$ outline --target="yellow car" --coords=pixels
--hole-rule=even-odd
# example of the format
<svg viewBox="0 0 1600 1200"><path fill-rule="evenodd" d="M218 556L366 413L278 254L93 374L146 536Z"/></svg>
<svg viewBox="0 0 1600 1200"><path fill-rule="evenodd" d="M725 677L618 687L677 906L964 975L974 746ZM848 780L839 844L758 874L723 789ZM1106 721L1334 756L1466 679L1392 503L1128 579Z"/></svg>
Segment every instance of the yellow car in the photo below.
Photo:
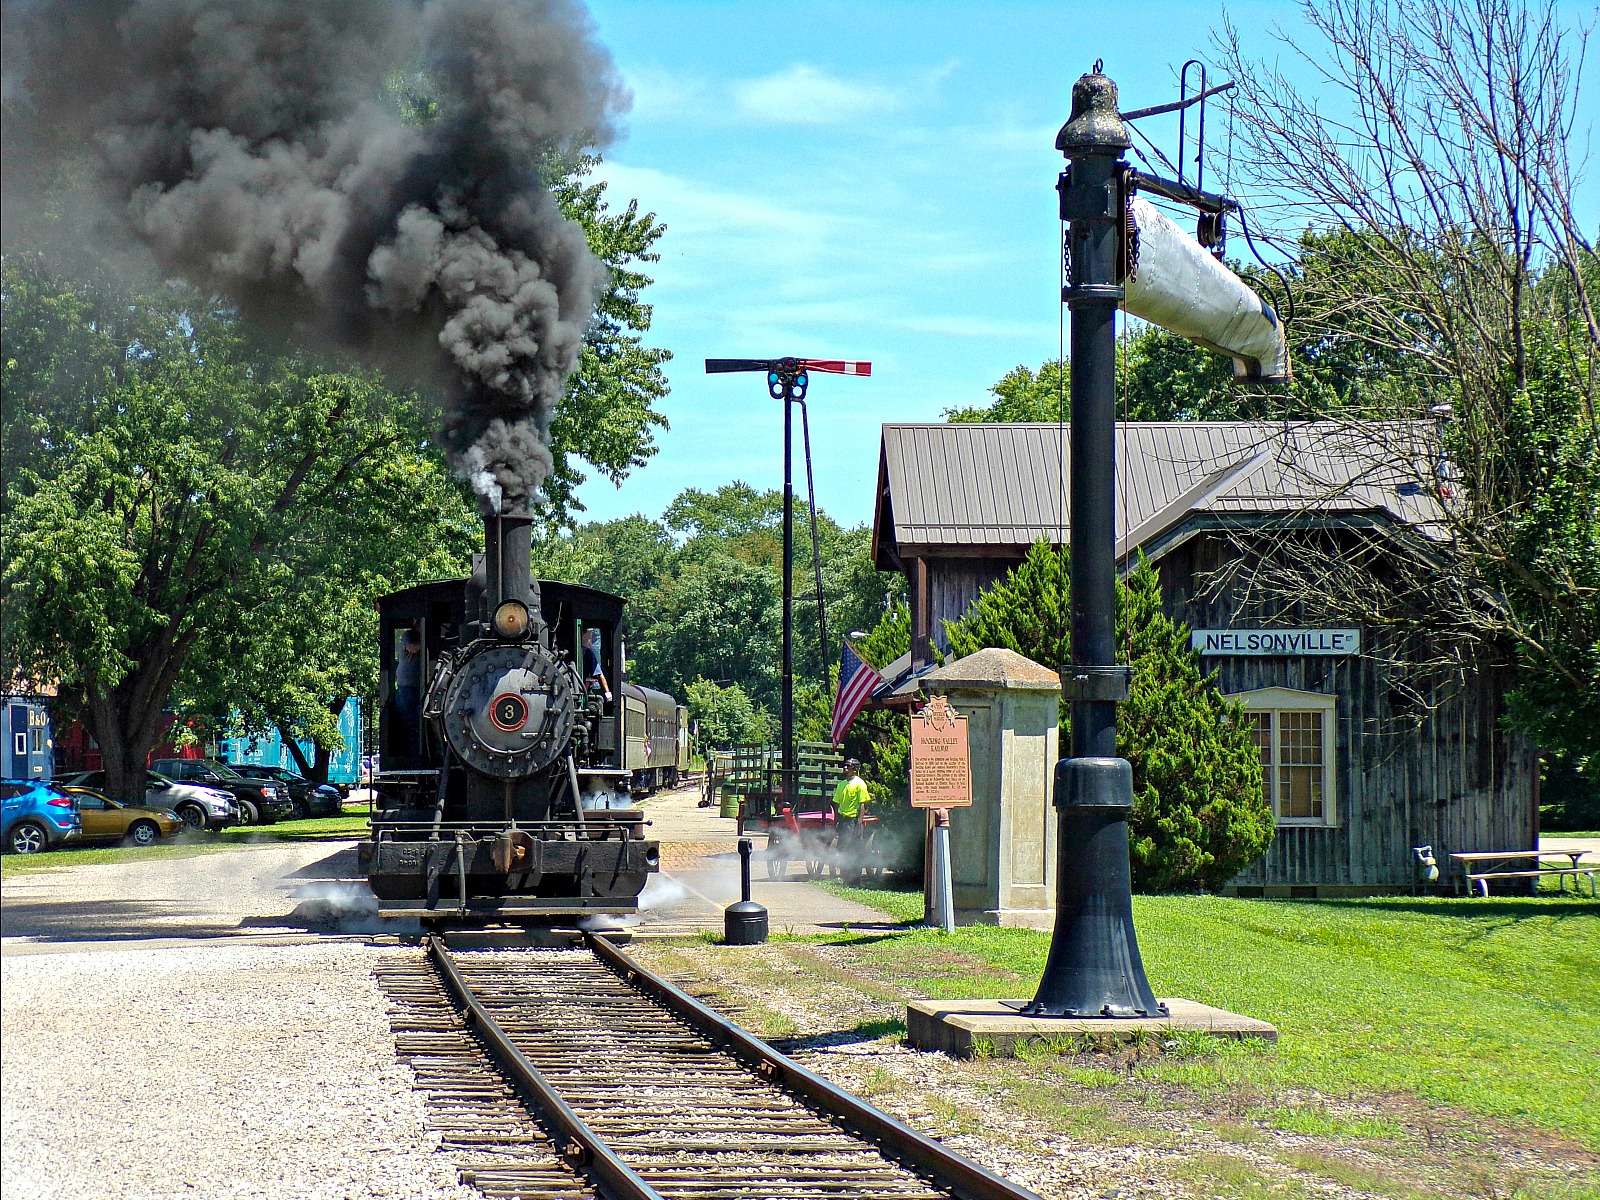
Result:
<svg viewBox="0 0 1600 1200"><path fill-rule="evenodd" d="M56 789L73 798L82 822L81 840L85 842L97 840L126 840L135 846L151 846L163 837L170 837L184 828L184 821L171 811L151 807L127 805L114 800L95 790L84 786L58 785Z"/></svg>

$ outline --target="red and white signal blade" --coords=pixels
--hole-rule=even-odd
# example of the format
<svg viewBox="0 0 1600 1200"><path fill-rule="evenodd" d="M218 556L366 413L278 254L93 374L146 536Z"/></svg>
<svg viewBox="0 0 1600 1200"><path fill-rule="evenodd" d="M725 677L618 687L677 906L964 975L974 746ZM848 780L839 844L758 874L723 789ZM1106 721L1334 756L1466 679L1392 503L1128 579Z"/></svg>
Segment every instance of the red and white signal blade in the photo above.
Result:
<svg viewBox="0 0 1600 1200"><path fill-rule="evenodd" d="M829 360L799 360L806 368L826 373L861 376L870 376L872 371L872 363L864 361Z"/></svg>

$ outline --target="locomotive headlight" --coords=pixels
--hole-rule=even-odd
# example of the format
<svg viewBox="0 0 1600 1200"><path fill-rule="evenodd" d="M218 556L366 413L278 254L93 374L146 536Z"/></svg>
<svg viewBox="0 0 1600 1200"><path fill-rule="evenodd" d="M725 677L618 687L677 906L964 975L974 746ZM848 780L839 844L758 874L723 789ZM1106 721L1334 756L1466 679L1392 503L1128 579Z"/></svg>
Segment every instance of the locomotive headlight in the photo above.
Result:
<svg viewBox="0 0 1600 1200"><path fill-rule="evenodd" d="M493 626L496 632L501 638L509 640L518 640L526 635L530 622L529 611L523 603L514 599L506 599L496 609L493 616Z"/></svg>

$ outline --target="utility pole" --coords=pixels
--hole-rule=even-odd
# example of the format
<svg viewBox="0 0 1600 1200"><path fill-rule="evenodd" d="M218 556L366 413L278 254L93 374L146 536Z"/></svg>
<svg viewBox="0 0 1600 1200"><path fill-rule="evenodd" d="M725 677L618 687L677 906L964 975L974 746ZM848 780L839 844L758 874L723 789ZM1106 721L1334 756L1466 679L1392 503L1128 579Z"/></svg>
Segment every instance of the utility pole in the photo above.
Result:
<svg viewBox="0 0 1600 1200"><path fill-rule="evenodd" d="M784 796L792 801L793 772L796 768L794 736L793 665L793 495L792 468L792 413L796 390L803 396L806 377L802 371L798 376L781 375L779 383L773 386L782 393L784 417L783 463L784 471L782 541L782 605L780 730Z"/></svg>

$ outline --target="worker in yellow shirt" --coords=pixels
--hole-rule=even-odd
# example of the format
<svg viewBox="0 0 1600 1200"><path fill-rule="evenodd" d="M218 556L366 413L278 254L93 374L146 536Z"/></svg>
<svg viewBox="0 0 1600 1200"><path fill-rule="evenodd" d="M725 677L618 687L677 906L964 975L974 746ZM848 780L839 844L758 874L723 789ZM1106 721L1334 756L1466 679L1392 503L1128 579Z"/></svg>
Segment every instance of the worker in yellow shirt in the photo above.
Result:
<svg viewBox="0 0 1600 1200"><path fill-rule="evenodd" d="M858 759L850 758L844 762L844 777L836 787L833 800L841 825L847 821L858 826L865 805L870 799L869 789L859 774L862 763Z"/></svg>
<svg viewBox="0 0 1600 1200"><path fill-rule="evenodd" d="M861 761L850 757L844 764L845 776L836 787L833 800L837 816L836 865L840 876L848 882L854 882L859 876L862 864L862 820L870 795L868 787L860 775Z"/></svg>

